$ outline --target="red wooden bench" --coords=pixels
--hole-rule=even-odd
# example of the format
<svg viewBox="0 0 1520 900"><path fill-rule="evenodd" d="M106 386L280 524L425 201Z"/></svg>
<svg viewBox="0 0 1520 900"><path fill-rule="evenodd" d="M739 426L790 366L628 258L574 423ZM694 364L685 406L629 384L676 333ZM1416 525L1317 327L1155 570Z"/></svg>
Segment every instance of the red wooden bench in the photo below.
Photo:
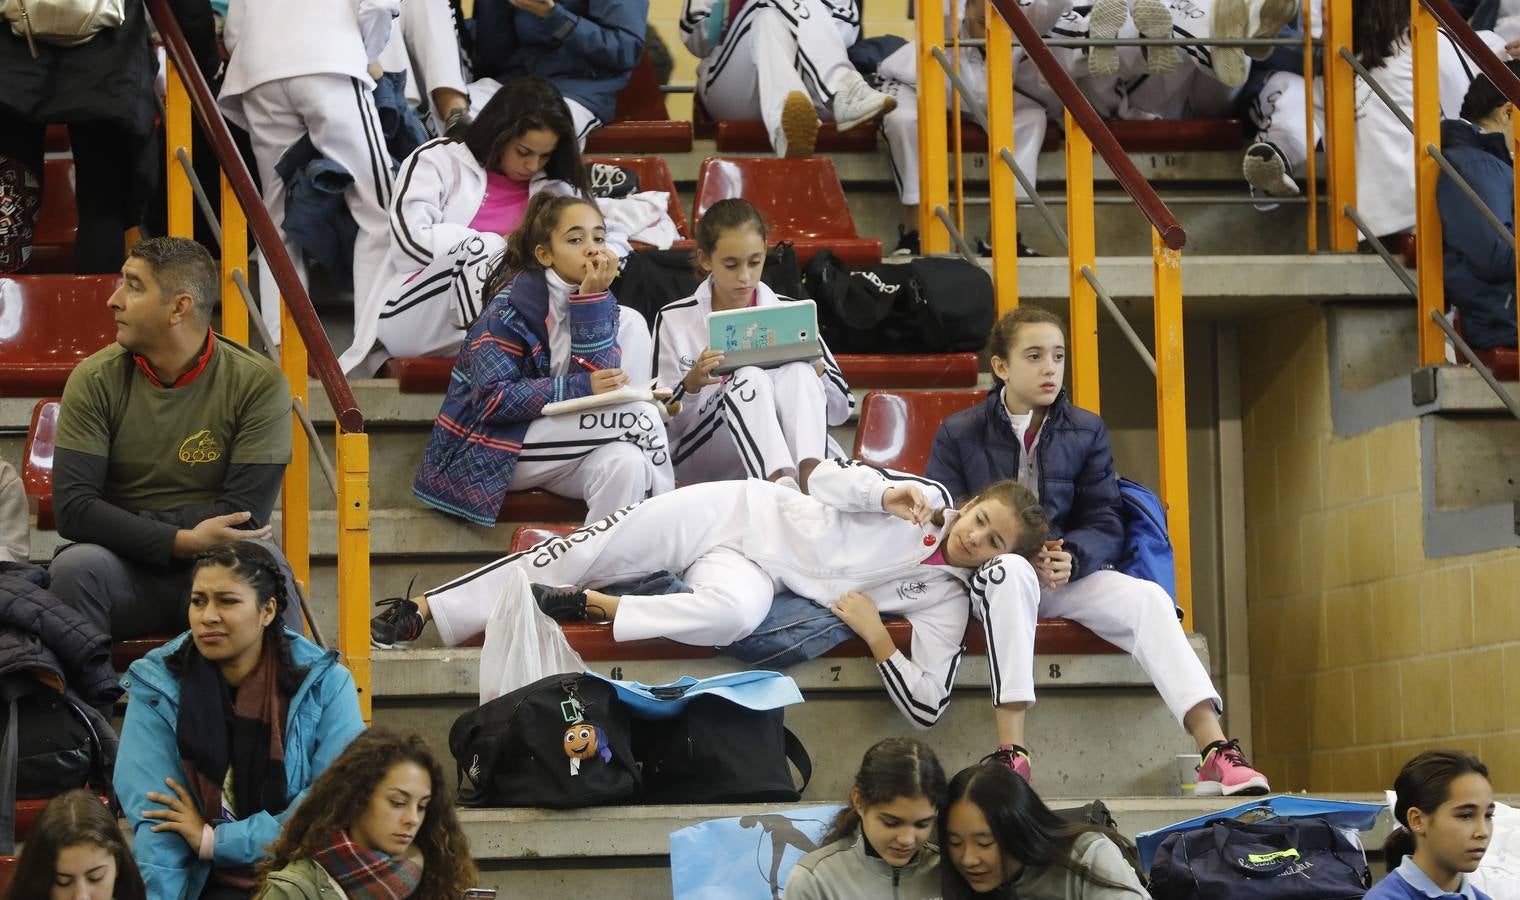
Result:
<svg viewBox="0 0 1520 900"><path fill-rule="evenodd" d="M854 457L871 464L906 472L922 473L927 463L935 434L946 417L983 401L987 393L979 390L902 392L901 394L875 390L865 396L861 406L854 450Z"/></svg>

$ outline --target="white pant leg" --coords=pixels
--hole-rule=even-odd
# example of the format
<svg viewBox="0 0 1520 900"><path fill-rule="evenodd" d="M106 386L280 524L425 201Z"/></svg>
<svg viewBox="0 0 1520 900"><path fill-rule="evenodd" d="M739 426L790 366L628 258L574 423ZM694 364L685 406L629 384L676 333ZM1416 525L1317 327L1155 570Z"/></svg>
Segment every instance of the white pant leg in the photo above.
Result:
<svg viewBox="0 0 1520 900"><path fill-rule="evenodd" d="M511 580L513 568L525 571L530 582L560 586L596 587L664 570L681 573L716 546L740 546L748 523L748 489L744 482L731 481L692 486L652 498L630 508L621 509L564 537L554 537L524 551L497 560L425 593L442 641L450 647L482 632L503 587Z"/></svg>
<svg viewBox="0 0 1520 900"><path fill-rule="evenodd" d="M1159 585L1111 570L1102 570L1062 586L1041 592L1040 615L1069 619L1079 623L1122 650L1130 653L1147 673L1180 726L1187 711L1206 700L1222 711L1221 699L1178 622L1173 601Z"/></svg>
<svg viewBox="0 0 1520 900"><path fill-rule="evenodd" d="M409 64L409 78L415 86L417 98L423 100L432 114L436 129L441 135L444 123L438 116L430 95L433 90L446 89L467 93L459 42L452 11L448 0L404 0L391 43L395 45L397 32L404 38Z"/></svg>
<svg viewBox="0 0 1520 900"><path fill-rule="evenodd" d="M799 463L806 459L825 460L828 452L827 402L823 380L810 362L793 362L774 369L765 370L772 381L776 415L793 463Z"/></svg>
<svg viewBox="0 0 1520 900"><path fill-rule="evenodd" d="M892 174L898 190L900 202L904 205L916 205L920 200L917 95L916 86L893 79L886 79L877 89L897 99L896 108L881 117L879 128L887 144Z"/></svg>
<svg viewBox="0 0 1520 900"><path fill-rule="evenodd" d="M283 181L275 171L276 162L306 133L306 127L294 103L288 96L288 79L260 85L243 93L242 104L266 208L284 240L283 224L286 191ZM279 292L265 254L261 250L258 281L260 313L273 339L277 342L281 339ZM285 247L303 286L308 282L301 252L286 238Z"/></svg>
<svg viewBox="0 0 1520 900"><path fill-rule="evenodd" d="M391 357L450 356L457 352L467 330L479 315L484 301L483 294L494 258L481 236L473 235L435 257L426 267L398 285L394 295L381 301L376 335Z"/></svg>
<svg viewBox="0 0 1520 900"><path fill-rule="evenodd" d="M1256 140L1272 143L1282 152L1292 168L1291 175L1300 173L1307 160L1305 125L1305 108L1307 94L1302 76L1292 72L1276 71L1267 77L1258 96L1251 104L1249 114L1257 129ZM1324 124L1321 79L1315 79L1316 101L1315 108L1316 136L1322 135Z"/></svg>
<svg viewBox="0 0 1520 900"><path fill-rule="evenodd" d="M622 596L613 626L614 638L619 641L637 640L661 637L696 646L725 646L750 634L765 619L776 590L771 576L732 546L716 546L698 559L680 575L691 588L691 592L648 596Z"/></svg>
<svg viewBox="0 0 1520 900"><path fill-rule="evenodd" d="M565 97L564 100L571 114L573 128L576 135L578 149L584 151L588 136L594 130L603 124L600 119L577 101L569 97Z"/></svg>
<svg viewBox="0 0 1520 900"><path fill-rule="evenodd" d="M388 211L392 194L391 160L383 141L381 126L371 90L357 79L335 75L307 75L284 80L287 96L304 123L316 150L325 158L345 168L355 180L345 194L345 203L358 228L353 251L354 298L367 298L381 269L390 243Z"/></svg>
<svg viewBox="0 0 1520 900"><path fill-rule="evenodd" d="M767 371L753 366L745 366L734 371L724 388L722 401L733 440L749 476L764 479L779 471L797 468L779 419L776 387Z"/></svg>
<svg viewBox="0 0 1520 900"><path fill-rule="evenodd" d="M678 443L673 444L672 454L676 475L682 484L692 484L710 481L747 478L747 473L729 429L727 409L723 404L723 390L715 390L685 399L685 403L702 402L697 411L697 423L683 434Z"/></svg>
<svg viewBox="0 0 1520 900"><path fill-rule="evenodd" d="M988 650L993 701L997 704L1034 701L1033 666L1035 633L1040 610L1040 587L1034 569L1027 559L1011 554L1004 554L975 572L970 580L972 612L983 624Z"/></svg>
<svg viewBox="0 0 1520 900"><path fill-rule="evenodd" d="M629 377L631 386L644 387L653 382L653 341L649 328L642 315L633 308L620 306L617 340L621 353L621 369Z"/></svg>
<svg viewBox="0 0 1520 900"><path fill-rule="evenodd" d="M563 496L585 499L588 507L588 523L652 494L669 492L675 485L663 422L652 403L635 402L536 419L530 424L507 490L518 491L541 488Z"/></svg>

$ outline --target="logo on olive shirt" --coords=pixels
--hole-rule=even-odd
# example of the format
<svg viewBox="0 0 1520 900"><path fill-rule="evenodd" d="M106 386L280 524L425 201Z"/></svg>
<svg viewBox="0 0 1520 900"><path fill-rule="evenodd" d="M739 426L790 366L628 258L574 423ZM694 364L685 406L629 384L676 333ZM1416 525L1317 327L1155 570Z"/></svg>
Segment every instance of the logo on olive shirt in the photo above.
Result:
<svg viewBox="0 0 1520 900"><path fill-rule="evenodd" d="M215 462L221 459L224 449L212 435L209 429L203 429L186 438L179 447L178 456L181 461L192 465L200 463Z"/></svg>

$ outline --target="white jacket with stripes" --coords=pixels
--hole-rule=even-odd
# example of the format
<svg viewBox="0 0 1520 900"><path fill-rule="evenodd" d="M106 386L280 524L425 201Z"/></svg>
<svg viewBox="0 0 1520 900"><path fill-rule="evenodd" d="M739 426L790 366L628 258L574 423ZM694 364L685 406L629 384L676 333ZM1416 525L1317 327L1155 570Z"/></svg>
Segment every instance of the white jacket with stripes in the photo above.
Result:
<svg viewBox="0 0 1520 900"><path fill-rule="evenodd" d="M709 18L715 16L728 17L728 11L732 6L760 0L685 0L679 25L682 41L693 54L700 58L704 58L721 44L726 35L718 34L716 41L709 25ZM862 0L819 0L829 11L832 18L858 27L862 21ZM784 0L789 5L795 0Z"/></svg>
<svg viewBox="0 0 1520 900"><path fill-rule="evenodd" d="M710 342L708 318L712 312L711 277L701 283L694 295L668 304L657 313L653 324L655 386L677 393L682 401L681 412L666 425L674 457L679 462L682 446L687 440L703 440L722 418L721 404L715 402L725 387L723 383L704 386L694 397L685 393L680 383ZM827 425L834 426L845 424L854 407L854 399L835 359L824 346L826 413ZM763 282L757 286L756 304L761 307L786 301Z"/></svg>

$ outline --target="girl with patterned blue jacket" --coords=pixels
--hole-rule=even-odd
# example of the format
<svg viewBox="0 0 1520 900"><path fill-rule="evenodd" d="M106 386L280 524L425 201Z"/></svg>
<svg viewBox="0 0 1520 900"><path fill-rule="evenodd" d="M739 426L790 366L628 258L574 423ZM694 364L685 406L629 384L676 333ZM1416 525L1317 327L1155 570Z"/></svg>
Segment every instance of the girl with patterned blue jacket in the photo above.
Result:
<svg viewBox="0 0 1520 900"><path fill-rule="evenodd" d="M412 490L427 504L482 525L494 524L507 492L539 488L587 502L590 522L650 495L670 490L675 484L660 411L653 403L634 400L556 416L542 416L545 404L615 391L629 384L617 338L619 306L608 288L617 270L617 258L606 245L606 226L594 203L581 197L539 193L532 197L520 227L509 236L502 261L490 280L494 297L467 332Z"/></svg>

